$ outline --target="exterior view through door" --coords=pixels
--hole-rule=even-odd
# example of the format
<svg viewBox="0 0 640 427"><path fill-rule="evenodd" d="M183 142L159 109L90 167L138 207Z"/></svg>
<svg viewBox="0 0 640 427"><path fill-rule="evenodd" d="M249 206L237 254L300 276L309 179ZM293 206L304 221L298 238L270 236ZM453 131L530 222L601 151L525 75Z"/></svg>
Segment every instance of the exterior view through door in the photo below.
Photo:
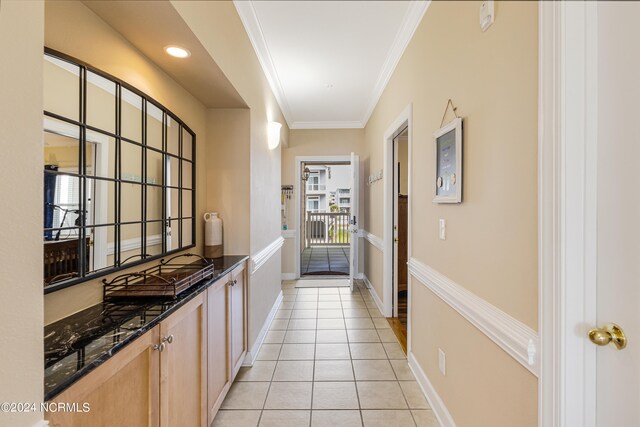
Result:
<svg viewBox="0 0 640 427"><path fill-rule="evenodd" d="M349 275L350 269L350 245L351 241L350 224L353 208L355 201L352 194L351 173L352 168L349 161L339 162L326 162L306 161L300 163L301 171L302 187L300 229L300 277L328 276L345 277Z"/></svg>

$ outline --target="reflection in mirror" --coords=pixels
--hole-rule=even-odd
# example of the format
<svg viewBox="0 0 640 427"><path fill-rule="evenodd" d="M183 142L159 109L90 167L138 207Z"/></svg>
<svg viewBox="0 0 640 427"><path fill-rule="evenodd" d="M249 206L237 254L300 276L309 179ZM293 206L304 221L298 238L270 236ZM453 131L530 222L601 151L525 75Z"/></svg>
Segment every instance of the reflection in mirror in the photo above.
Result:
<svg viewBox="0 0 640 427"><path fill-rule="evenodd" d="M162 184L162 162L163 154L159 152L149 149L146 150L147 162L147 178L146 183L160 185Z"/></svg>
<svg viewBox="0 0 640 427"><path fill-rule="evenodd" d="M183 129L182 134L182 157L188 160L193 160L193 147L194 143L192 135L185 129Z"/></svg>
<svg viewBox="0 0 640 427"><path fill-rule="evenodd" d="M175 120L168 116L167 119L168 126L167 145L167 152L176 156L179 156L179 144L180 126Z"/></svg>
<svg viewBox="0 0 640 427"><path fill-rule="evenodd" d="M121 145L121 180L136 182L142 183L142 150L140 146L122 140Z"/></svg>
<svg viewBox="0 0 640 427"><path fill-rule="evenodd" d="M180 245L179 226L180 220L174 219L176 220L168 220L167 223L168 225L166 243L167 241L167 249L172 250L179 249Z"/></svg>
<svg viewBox="0 0 640 427"><path fill-rule="evenodd" d="M116 87L115 83L95 73L87 71L86 118L87 125L112 133L116 131L115 127L116 119L115 109L116 101L115 99Z"/></svg>
<svg viewBox="0 0 640 427"><path fill-rule="evenodd" d="M166 185L173 187L180 187L179 178L179 165L180 161L178 158L171 156L167 156L167 181Z"/></svg>
<svg viewBox="0 0 640 427"><path fill-rule="evenodd" d="M181 187L191 189L192 187L192 163L183 160L182 163L182 183Z"/></svg>
<svg viewBox="0 0 640 427"><path fill-rule="evenodd" d="M182 215L181 213L182 218L192 217L193 216L192 207L192 191L190 190L182 190Z"/></svg>
<svg viewBox="0 0 640 427"><path fill-rule="evenodd" d="M160 220L163 218L162 213L162 187L147 185L146 208L146 220L150 221L153 220Z"/></svg>
<svg viewBox="0 0 640 427"><path fill-rule="evenodd" d="M141 143L142 141L142 98L126 88L122 88L121 91L122 96L121 109L121 136L128 139Z"/></svg>
<svg viewBox="0 0 640 427"><path fill-rule="evenodd" d="M142 251L141 243L142 229L142 223L133 224L121 225L121 232L120 265L136 262L146 257Z"/></svg>
<svg viewBox="0 0 640 427"><path fill-rule="evenodd" d="M191 218L187 219L183 219L182 222L182 245L183 247L191 245L193 243L192 234L192 224L193 220Z"/></svg>
<svg viewBox="0 0 640 427"><path fill-rule="evenodd" d="M121 195L120 214L121 222L138 222L143 220L141 208L142 194L142 185L138 184L128 183L121 183Z"/></svg>
<svg viewBox="0 0 640 427"><path fill-rule="evenodd" d="M87 228L87 235L92 243L89 254L89 262L87 268L87 273L93 273L107 268L111 268L115 266L115 259L114 255L115 251L115 245L114 241L115 231L115 226L99 226L95 227Z"/></svg>
<svg viewBox="0 0 640 427"><path fill-rule="evenodd" d="M167 218L175 219L180 218L179 205L179 196L180 190L171 188L167 190L167 210L166 214Z"/></svg>
<svg viewBox="0 0 640 427"><path fill-rule="evenodd" d="M112 224L115 222L115 182L108 180L96 178L86 178L86 198L85 202L86 226ZM101 240L99 244L105 244Z"/></svg>
<svg viewBox="0 0 640 427"><path fill-rule="evenodd" d="M44 245L44 256L43 260L44 270L44 284L49 285L79 276L80 262L80 240L78 237L80 233L80 229L67 229L63 230L54 230L53 236L56 236L51 240L45 240ZM60 237L57 241L55 237Z"/></svg>
<svg viewBox="0 0 640 427"><path fill-rule="evenodd" d="M150 102L147 102L147 136L146 142L148 146L155 148L159 150L163 150L163 112L156 106Z"/></svg>
<svg viewBox="0 0 640 427"><path fill-rule="evenodd" d="M157 221L153 222L146 222L146 254L153 256L158 255L162 253L163 221Z"/></svg>
<svg viewBox="0 0 640 427"><path fill-rule="evenodd" d="M56 171L73 174L79 174L80 170L80 146L79 137L80 131L78 126L45 116L43 125L44 127L44 165L55 166Z"/></svg>
<svg viewBox="0 0 640 427"><path fill-rule="evenodd" d="M86 175L91 176L114 179L116 170L115 153L116 144L114 138L99 132L88 130L86 136L87 148L86 161L87 166Z"/></svg>
<svg viewBox="0 0 640 427"><path fill-rule="evenodd" d="M47 55L44 56L43 79L43 96L44 110L76 121L79 121L80 101L80 68L66 61Z"/></svg>

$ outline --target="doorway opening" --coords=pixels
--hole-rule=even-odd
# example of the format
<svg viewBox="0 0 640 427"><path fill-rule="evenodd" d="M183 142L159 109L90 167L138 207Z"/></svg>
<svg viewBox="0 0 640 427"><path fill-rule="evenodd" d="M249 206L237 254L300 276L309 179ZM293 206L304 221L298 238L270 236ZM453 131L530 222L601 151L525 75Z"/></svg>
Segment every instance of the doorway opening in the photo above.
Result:
<svg viewBox="0 0 640 427"><path fill-rule="evenodd" d="M356 202L352 196L351 165L350 161L300 161L301 188L300 209L300 278L316 278L320 276L342 278L348 277L350 272L350 246L351 242L350 223L353 210L352 205Z"/></svg>
<svg viewBox="0 0 640 427"><path fill-rule="evenodd" d="M388 319L391 326L405 352L407 348L408 292L408 217L409 195L408 182L409 178L408 167L409 162L408 149L408 126L405 126L392 140L393 148L393 228L394 232L393 253L393 317Z"/></svg>

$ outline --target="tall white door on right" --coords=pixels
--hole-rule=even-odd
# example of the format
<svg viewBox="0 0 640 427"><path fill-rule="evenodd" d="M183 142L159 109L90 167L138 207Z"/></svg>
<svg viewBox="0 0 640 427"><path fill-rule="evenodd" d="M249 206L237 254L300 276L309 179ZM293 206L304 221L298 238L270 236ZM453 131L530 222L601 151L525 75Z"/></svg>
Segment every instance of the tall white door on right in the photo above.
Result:
<svg viewBox="0 0 640 427"><path fill-rule="evenodd" d="M628 340L626 348L619 350L612 344L596 348L596 414L598 427L625 427L640 426L640 24L640 2L598 2L598 102L597 203L597 299L597 327L601 329L612 323L620 325Z"/></svg>

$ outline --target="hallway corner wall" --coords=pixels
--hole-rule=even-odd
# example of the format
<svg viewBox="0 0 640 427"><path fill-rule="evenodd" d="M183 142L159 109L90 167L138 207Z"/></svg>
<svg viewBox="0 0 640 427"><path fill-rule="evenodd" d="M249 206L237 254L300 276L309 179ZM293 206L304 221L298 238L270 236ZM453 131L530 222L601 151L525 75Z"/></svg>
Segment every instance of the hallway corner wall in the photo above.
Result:
<svg viewBox="0 0 640 427"><path fill-rule="evenodd" d="M240 233L244 242L248 233L248 252L252 257L269 247L281 237L280 222L281 149L289 143L289 129L241 20L232 2L194 2L172 1L174 7L218 65L229 81L248 106L248 133L241 136L246 142L248 149L248 190L245 181L241 180L239 191L248 191L248 228ZM280 294L281 274L281 249L277 249L251 276L249 288L249 348L253 347L272 307ZM282 123L280 145L274 149L269 149L267 142L267 125L272 121ZM245 211L241 222L246 222Z"/></svg>
<svg viewBox="0 0 640 427"><path fill-rule="evenodd" d="M43 98L42 82L43 78L42 55L44 33L44 6L42 2L3 1L0 11L0 49L3 59L0 69L0 113L2 120L0 131L0 142L5 158L0 186L3 202L2 216L4 225L0 233L2 244L0 248L2 287L0 302L0 335L3 339L0 354L0 402L41 402L43 398L43 352L42 348L43 310L42 270L36 267L42 264L42 203L43 185L42 170L43 148L42 120ZM16 413L2 412L0 416L0 426L35 425L42 420L43 414L38 412Z"/></svg>

